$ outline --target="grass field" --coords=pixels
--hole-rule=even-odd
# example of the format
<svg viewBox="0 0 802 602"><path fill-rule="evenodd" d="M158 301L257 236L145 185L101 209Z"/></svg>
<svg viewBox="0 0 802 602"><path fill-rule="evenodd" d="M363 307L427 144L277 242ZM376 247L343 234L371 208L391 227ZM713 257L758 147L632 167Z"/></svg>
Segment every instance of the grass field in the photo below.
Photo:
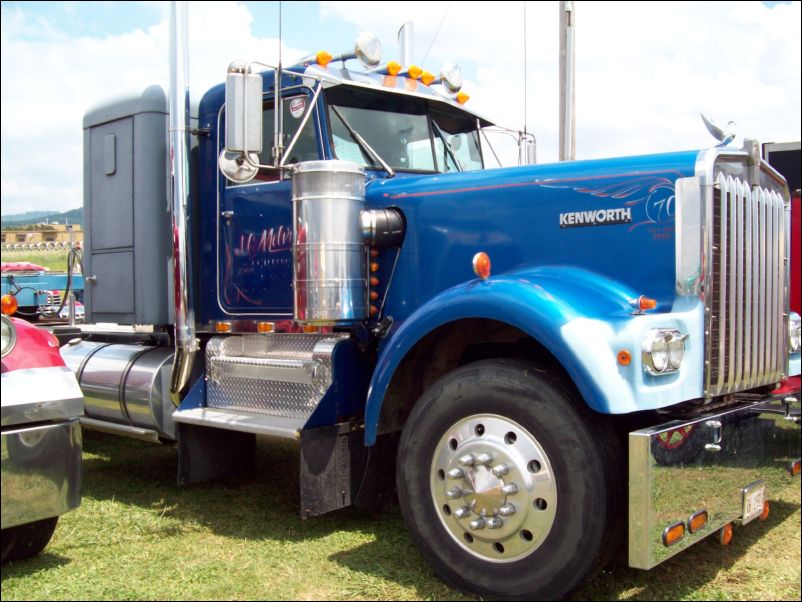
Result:
<svg viewBox="0 0 802 602"><path fill-rule="evenodd" d="M80 508L63 516L51 543L38 558L5 565L2 570L2 600L184 599L373 600L426 600L471 599L441 583L428 568L408 537L397 505L379 515L350 509L303 521L298 518L297 450L290 444L259 441L256 468L252 474L227 481L180 488L175 485L177 458L175 449L85 431L83 503ZM577 600L800 600L800 480L779 476L769 482L772 512L765 524L757 521L737 530L733 544L721 547L712 537L648 572L628 568L622 558L574 595Z"/></svg>
<svg viewBox="0 0 802 602"><path fill-rule="evenodd" d="M42 266L48 268L53 272L67 272L67 250L47 251L9 251L3 250L1 254L2 261L7 262L24 262L28 261Z"/></svg>

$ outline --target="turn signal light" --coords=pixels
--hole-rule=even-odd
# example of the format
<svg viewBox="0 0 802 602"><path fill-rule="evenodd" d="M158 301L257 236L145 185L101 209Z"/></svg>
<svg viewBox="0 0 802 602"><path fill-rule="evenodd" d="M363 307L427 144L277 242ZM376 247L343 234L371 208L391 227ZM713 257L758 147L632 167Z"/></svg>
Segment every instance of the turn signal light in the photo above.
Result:
<svg viewBox="0 0 802 602"><path fill-rule="evenodd" d="M678 542L684 537L686 529L684 522L679 522L665 528L663 532L662 538L664 546L670 546Z"/></svg>
<svg viewBox="0 0 802 602"><path fill-rule="evenodd" d="M387 73L392 76L396 76L400 72L402 68L401 64L395 61L389 61L386 66Z"/></svg>
<svg viewBox="0 0 802 602"><path fill-rule="evenodd" d="M316 53L316 61L320 66L325 67L333 60L333 56L326 51L322 50Z"/></svg>
<svg viewBox="0 0 802 602"><path fill-rule="evenodd" d="M708 522L708 514L706 510L703 510L696 513L691 516L688 522L688 531L693 534L699 531L705 527Z"/></svg>
<svg viewBox="0 0 802 602"><path fill-rule="evenodd" d="M470 96L464 92L462 91L461 91L457 93L456 98L457 102L462 105L466 103L470 98Z"/></svg>
<svg viewBox="0 0 802 602"><path fill-rule="evenodd" d="M480 252L475 254L472 261L473 270L476 275L484 280L490 276L491 270L491 264L489 256L484 252Z"/></svg>
<svg viewBox="0 0 802 602"><path fill-rule="evenodd" d="M4 315L13 315L17 311L18 307L18 302L15 296L10 294L5 294L0 299L0 309Z"/></svg>
<svg viewBox="0 0 802 602"><path fill-rule="evenodd" d="M620 350L617 355L617 360L620 365L625 366L630 365L632 357L628 350Z"/></svg>
<svg viewBox="0 0 802 602"><path fill-rule="evenodd" d="M232 328L232 324L229 322L217 322L215 325L215 331L219 333L226 333L231 332Z"/></svg>
<svg viewBox="0 0 802 602"><path fill-rule="evenodd" d="M257 322L257 332L262 333L269 333L274 331L274 323L268 322Z"/></svg>
<svg viewBox="0 0 802 602"><path fill-rule="evenodd" d="M733 538L733 528L731 522L722 527L719 531L719 541L721 545L729 545Z"/></svg>

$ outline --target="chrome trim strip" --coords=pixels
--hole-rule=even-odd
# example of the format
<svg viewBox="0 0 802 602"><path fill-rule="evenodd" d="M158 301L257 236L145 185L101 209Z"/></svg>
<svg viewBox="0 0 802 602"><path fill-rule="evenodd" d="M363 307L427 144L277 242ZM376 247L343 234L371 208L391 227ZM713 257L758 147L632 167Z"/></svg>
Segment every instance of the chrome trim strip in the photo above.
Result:
<svg viewBox="0 0 802 602"><path fill-rule="evenodd" d="M80 425L88 430L100 432L156 443L162 443L158 433L154 430L119 424L91 418L83 417L80 420Z"/></svg>
<svg viewBox="0 0 802 602"><path fill-rule="evenodd" d="M298 439L306 420L274 416L267 416L242 412L236 412L219 409L198 408L189 410L177 411L173 416L175 422L199 426L203 426L289 439Z"/></svg>

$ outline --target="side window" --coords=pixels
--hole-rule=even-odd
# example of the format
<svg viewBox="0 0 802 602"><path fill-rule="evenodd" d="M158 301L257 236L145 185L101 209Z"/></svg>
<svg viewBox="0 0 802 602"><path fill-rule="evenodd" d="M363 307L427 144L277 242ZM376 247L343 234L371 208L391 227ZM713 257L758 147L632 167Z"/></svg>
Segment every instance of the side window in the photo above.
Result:
<svg viewBox="0 0 802 602"><path fill-rule="evenodd" d="M285 151L296 134L305 114L310 108L310 98L303 94L283 98L282 110L283 116L283 143ZM313 114L307 121L299 137L284 164L291 164L320 158L316 134L315 117ZM273 163L273 152L275 104L273 98L264 102L262 123L263 131L263 149L259 156L259 162L264 165ZM254 181L276 181L279 179L277 170L260 169ZM234 186L239 185L227 180L227 186Z"/></svg>

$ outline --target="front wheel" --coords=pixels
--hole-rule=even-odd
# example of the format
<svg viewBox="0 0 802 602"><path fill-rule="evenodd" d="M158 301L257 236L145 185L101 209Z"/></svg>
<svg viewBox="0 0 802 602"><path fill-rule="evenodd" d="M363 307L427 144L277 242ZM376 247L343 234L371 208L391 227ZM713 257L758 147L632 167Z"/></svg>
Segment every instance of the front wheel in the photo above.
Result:
<svg viewBox="0 0 802 602"><path fill-rule="evenodd" d="M621 496L624 467L617 439L603 417L593 414L548 374L527 363L513 360L489 360L463 366L440 379L419 399L404 428L399 447L397 481L402 514L416 544L438 574L452 585L476 595L504 599L552 599L565 597L601 567L621 531L614 517L627 514Z"/></svg>
<svg viewBox="0 0 802 602"><path fill-rule="evenodd" d="M4 563L8 561L21 560L34 556L43 550L49 542L55 530L58 520L58 516L8 528L2 530L2 536L0 563Z"/></svg>

